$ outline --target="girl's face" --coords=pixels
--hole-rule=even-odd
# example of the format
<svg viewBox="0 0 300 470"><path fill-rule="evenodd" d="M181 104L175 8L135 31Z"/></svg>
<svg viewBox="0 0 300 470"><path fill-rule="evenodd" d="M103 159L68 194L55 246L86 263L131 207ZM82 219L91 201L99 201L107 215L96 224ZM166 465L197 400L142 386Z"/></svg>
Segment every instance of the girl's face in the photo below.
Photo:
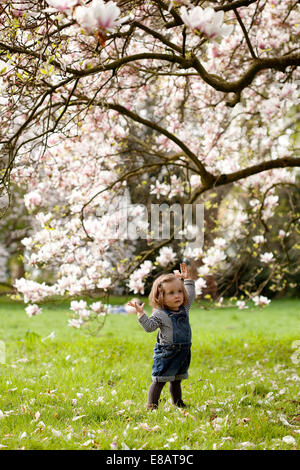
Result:
<svg viewBox="0 0 300 470"><path fill-rule="evenodd" d="M183 288L182 282L178 279L174 279L173 281L165 283L164 288L164 302L165 306L172 310L178 310L183 303L184 299Z"/></svg>

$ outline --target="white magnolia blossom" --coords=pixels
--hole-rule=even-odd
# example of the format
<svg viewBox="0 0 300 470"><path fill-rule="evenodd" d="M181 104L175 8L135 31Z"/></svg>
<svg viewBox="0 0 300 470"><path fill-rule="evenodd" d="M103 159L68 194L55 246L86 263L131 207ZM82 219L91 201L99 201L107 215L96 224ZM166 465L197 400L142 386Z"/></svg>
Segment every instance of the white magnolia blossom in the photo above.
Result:
<svg viewBox="0 0 300 470"><path fill-rule="evenodd" d="M223 25L224 19L224 12L222 11L215 12L213 8L209 7L203 10L201 7L197 6L188 12L184 6L180 10L182 19L184 23L194 32L201 33L209 39L213 39L214 40L218 38L227 37L231 34L233 30L233 26Z"/></svg>
<svg viewBox="0 0 300 470"><path fill-rule="evenodd" d="M172 175L170 179L170 184L171 190L169 196L171 198L177 196L183 196L184 194L184 189L182 180L175 175Z"/></svg>
<svg viewBox="0 0 300 470"><path fill-rule="evenodd" d="M34 239L33 241L32 237L26 237L22 239L21 242L26 248L30 250L33 247L34 243Z"/></svg>
<svg viewBox="0 0 300 470"><path fill-rule="evenodd" d="M191 260L195 259L199 259L203 254L203 249L200 247L193 247L189 245L187 245L183 252L183 258L186 259L191 259Z"/></svg>
<svg viewBox="0 0 300 470"><path fill-rule="evenodd" d="M107 290L111 285L111 278L102 278L102 280L101 278L97 284L97 288L98 287L102 289Z"/></svg>
<svg viewBox="0 0 300 470"><path fill-rule="evenodd" d="M240 300L236 302L237 307L240 309L247 309L248 307L245 302L245 301Z"/></svg>
<svg viewBox="0 0 300 470"><path fill-rule="evenodd" d="M268 264L269 263L273 261L274 261L274 257L273 253L269 252L267 252L262 254L261 253L260 258L261 262Z"/></svg>
<svg viewBox="0 0 300 470"><path fill-rule="evenodd" d="M40 213L36 214L36 219L41 225L43 227L50 221L53 216L51 212L46 214L42 213L44 212L38 212Z"/></svg>
<svg viewBox="0 0 300 470"><path fill-rule="evenodd" d="M264 201L264 207L262 212L262 216L264 220L266 220L273 216L275 207L277 206L279 202L279 198L278 196L270 195L266 197Z"/></svg>
<svg viewBox="0 0 300 470"><path fill-rule="evenodd" d="M94 302L94 303L90 305L90 307L94 312L99 313L102 311L103 311L104 306L103 306L102 302L98 301L100 302Z"/></svg>
<svg viewBox="0 0 300 470"><path fill-rule="evenodd" d="M79 319L83 320L84 321L88 320L90 317L92 312L90 310L86 309L81 309L83 310L80 310L78 314L79 314Z"/></svg>
<svg viewBox="0 0 300 470"><path fill-rule="evenodd" d="M160 265L164 267L171 263L172 263L176 260L177 256L176 254L171 247L164 247L159 250L159 255L156 259L156 262Z"/></svg>
<svg viewBox="0 0 300 470"><path fill-rule="evenodd" d="M191 175L190 180L190 184L192 189L199 187L201 184L201 179L200 175L199 175L193 174L195 175Z"/></svg>
<svg viewBox="0 0 300 470"><path fill-rule="evenodd" d="M197 268L198 275L199 274L201 276L206 276L210 274L210 267L208 265L204 265Z"/></svg>
<svg viewBox="0 0 300 470"><path fill-rule="evenodd" d="M254 301L255 306L265 306L269 304L270 302L270 301L267 297L263 296L256 296L251 299Z"/></svg>
<svg viewBox="0 0 300 470"><path fill-rule="evenodd" d="M263 235L259 235L252 237L253 241L258 244L261 244L265 242L265 239Z"/></svg>
<svg viewBox="0 0 300 470"><path fill-rule="evenodd" d="M260 206L260 202L259 200L254 198L255 199L251 199L249 203L250 205L253 209L254 210L256 211Z"/></svg>
<svg viewBox="0 0 300 470"><path fill-rule="evenodd" d="M224 238L218 237L214 239L214 245L219 248L224 248L226 245L226 240Z"/></svg>
<svg viewBox="0 0 300 470"><path fill-rule="evenodd" d="M203 263L209 266L213 266L219 263L224 260L225 260L226 256L224 252L225 251L223 251L217 247L212 247L208 249L207 252L206 256L203 257Z"/></svg>
<svg viewBox="0 0 300 470"><path fill-rule="evenodd" d="M200 278L195 281L195 287L196 295L201 295L203 291L207 286L205 279L201 278Z"/></svg>

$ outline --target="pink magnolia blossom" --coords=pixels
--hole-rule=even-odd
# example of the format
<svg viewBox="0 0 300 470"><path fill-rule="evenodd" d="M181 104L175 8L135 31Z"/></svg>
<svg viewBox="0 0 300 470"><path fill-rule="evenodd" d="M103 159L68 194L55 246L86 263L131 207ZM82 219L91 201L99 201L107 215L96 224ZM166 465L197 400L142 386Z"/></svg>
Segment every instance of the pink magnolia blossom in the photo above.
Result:
<svg viewBox="0 0 300 470"><path fill-rule="evenodd" d="M128 18L119 18L120 14L120 10L116 3L112 1L105 3L101 0L93 0L92 5L89 7L82 6L77 8L75 14L75 18L79 25L89 33L93 33L97 32L105 33L113 31L117 27L121 25Z"/></svg>
<svg viewBox="0 0 300 470"><path fill-rule="evenodd" d="M29 317L35 316L41 313L42 313L42 309L37 306L39 305L34 304L27 306L25 309L26 312Z"/></svg>
<svg viewBox="0 0 300 470"><path fill-rule="evenodd" d="M47 286L44 282L40 283L22 278L15 280L14 287L23 295L25 303L32 302L39 302L47 297L56 294L56 286Z"/></svg>
<svg viewBox="0 0 300 470"><path fill-rule="evenodd" d="M279 235L280 239L283 239L289 236L290 233L288 232L283 231L285 230L280 229L279 231Z"/></svg>
<svg viewBox="0 0 300 470"><path fill-rule="evenodd" d="M82 310L87 308L87 302L82 300L79 301L72 301L70 307L70 309L76 312L77 313Z"/></svg>
<svg viewBox="0 0 300 470"><path fill-rule="evenodd" d="M135 271L130 277L128 282L127 285L131 291L132 291L136 294L140 294L143 295L144 293L144 288L145 286L143 280L149 275L153 268L153 264L150 260L146 260L141 264L140 268Z"/></svg>
<svg viewBox="0 0 300 470"><path fill-rule="evenodd" d="M77 0L46 0L46 1L50 7L50 8L47 9L47 11L52 12L58 11L58 12L66 14L70 14L73 8L81 2Z"/></svg>
<svg viewBox="0 0 300 470"><path fill-rule="evenodd" d="M143 295L144 293L144 288L145 286L142 280L140 279L135 278L131 277L127 285L128 285L129 289L135 293L135 294L139 294Z"/></svg>
<svg viewBox="0 0 300 470"><path fill-rule="evenodd" d="M12 10L12 14L17 17L21 17L27 9L28 8L26 4L24 3L19 3L15 5L18 7L13 9Z"/></svg>
<svg viewBox="0 0 300 470"><path fill-rule="evenodd" d="M31 191L24 196L24 199L25 205L29 211L32 211L33 210L42 203L42 198L41 194L37 191Z"/></svg>
<svg viewBox="0 0 300 470"><path fill-rule="evenodd" d="M88 320L92 312L90 312L92 311L87 309L83 309L81 310L80 310L78 314L79 314L79 319L83 321Z"/></svg>
<svg viewBox="0 0 300 470"><path fill-rule="evenodd" d="M157 199L161 198L159 197L167 195L170 190L170 186L164 183L159 183L161 182L157 181L156 180L155 185L151 184L150 189L150 194L153 194L157 196Z"/></svg>
<svg viewBox="0 0 300 470"><path fill-rule="evenodd" d="M72 320L68 320L68 325L75 328L79 328L78 329L83 325L84 321L81 319L70 319Z"/></svg>

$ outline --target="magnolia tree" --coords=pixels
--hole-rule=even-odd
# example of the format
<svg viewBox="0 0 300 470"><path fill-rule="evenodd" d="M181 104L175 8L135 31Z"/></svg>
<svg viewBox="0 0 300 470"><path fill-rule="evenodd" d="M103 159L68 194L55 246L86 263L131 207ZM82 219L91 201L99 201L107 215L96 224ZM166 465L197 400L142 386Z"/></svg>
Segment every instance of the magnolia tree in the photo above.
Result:
<svg viewBox="0 0 300 470"><path fill-rule="evenodd" d="M19 279L15 285L28 304L27 313L33 315L40 312L38 303L51 294L75 295L95 289L106 292L123 282L134 294L144 294L146 279L163 269L171 270L181 258L195 263L197 270L196 289L200 296L213 275L220 286L231 268L239 308L247 307L245 300L252 299L256 305L266 305L270 300L260 293L269 280L275 292L299 267L299 252L295 238L299 230L299 198L297 194L300 160L297 147L300 54L299 50L300 14L298 2L292 0L180 1L139 1L121 0L117 2L62 0L2 2L0 50L1 54L1 200L9 202L12 182L26 189L25 204L40 225L33 235L23 240L27 266L42 268L53 267L55 274L52 283L40 283L28 278ZM182 224L181 239L174 245L176 237L174 230L164 239L154 236L149 217L149 204L178 204L180 208L203 204L207 212L215 206L214 196L227 188L219 199L213 230L204 224L204 242L198 232L203 229L190 219ZM79 327L92 317L103 314L103 305L97 302L89 306L82 302L71 305L76 316L71 325ZM241 268L250 257L254 261L252 273L242 279ZM195 234L198 243L190 243L189 231ZM282 208L280 195L289 190ZM282 215L282 226L272 222Z"/></svg>

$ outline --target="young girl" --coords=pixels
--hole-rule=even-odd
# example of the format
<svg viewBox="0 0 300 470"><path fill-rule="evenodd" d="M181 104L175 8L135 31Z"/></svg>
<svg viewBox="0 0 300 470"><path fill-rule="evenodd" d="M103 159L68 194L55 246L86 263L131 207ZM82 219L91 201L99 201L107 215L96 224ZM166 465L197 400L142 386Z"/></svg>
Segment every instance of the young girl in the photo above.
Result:
<svg viewBox="0 0 300 470"><path fill-rule="evenodd" d="M161 392L166 382L169 382L169 388L173 404L182 407L186 406L182 400L181 385L181 380L188 378L188 369L190 364L191 354L191 330L189 322L189 309L195 297L195 284L185 263L180 265L181 272L174 271L174 274L167 274L159 276L154 282L149 297L149 303L154 309L152 315L148 318L144 310L144 304L140 305L133 301L127 303L135 308L137 313L139 322L147 332L151 332L159 328L157 339L154 349L152 373L152 383L149 389L147 409L157 409L158 403ZM184 283L180 279L184 278Z"/></svg>

